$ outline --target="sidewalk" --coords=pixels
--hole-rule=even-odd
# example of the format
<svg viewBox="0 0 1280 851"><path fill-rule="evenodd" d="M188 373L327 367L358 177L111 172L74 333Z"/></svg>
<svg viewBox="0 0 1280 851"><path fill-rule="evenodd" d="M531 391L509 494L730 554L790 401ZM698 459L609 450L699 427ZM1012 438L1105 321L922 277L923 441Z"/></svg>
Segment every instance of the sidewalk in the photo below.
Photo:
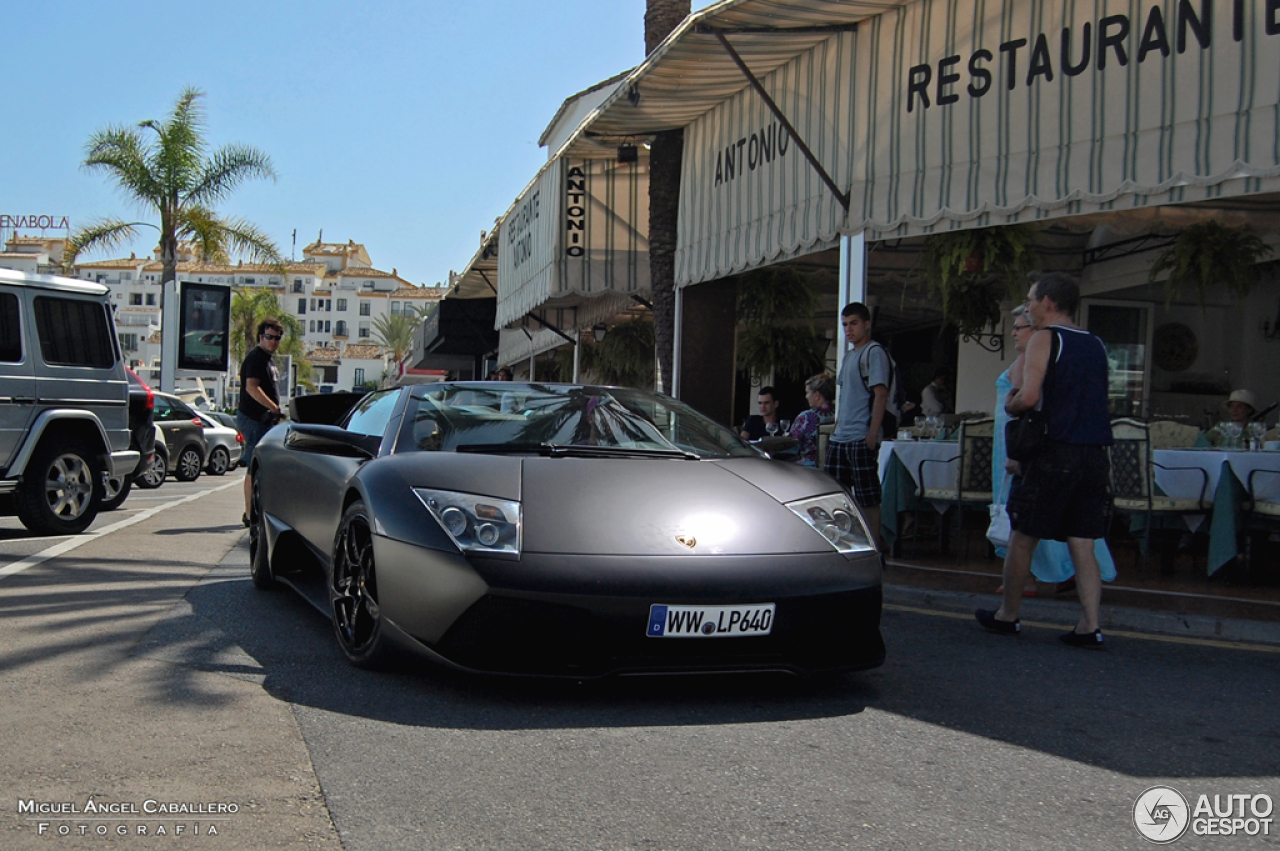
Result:
<svg viewBox="0 0 1280 851"><path fill-rule="evenodd" d="M1104 583L1100 616L1103 631L1126 631L1274 646L1280 649L1280 588L1252 586L1195 576L1187 564L1172 576L1137 577L1126 554L1118 559L1119 575L1114 582ZM970 614L979 607L993 608L999 605L1000 561L978 556L957 567L954 555L945 557L888 558L884 576L886 605ZM1036 597L1023 597L1022 619L1072 627L1079 618L1079 604L1073 591L1055 595L1053 584L1038 584ZM1147 573L1160 574L1154 566Z"/></svg>

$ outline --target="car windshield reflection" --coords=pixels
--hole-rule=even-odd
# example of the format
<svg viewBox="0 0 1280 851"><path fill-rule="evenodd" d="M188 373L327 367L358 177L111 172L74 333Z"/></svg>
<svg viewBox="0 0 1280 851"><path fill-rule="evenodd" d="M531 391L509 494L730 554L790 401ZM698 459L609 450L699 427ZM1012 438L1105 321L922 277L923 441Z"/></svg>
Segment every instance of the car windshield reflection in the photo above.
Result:
<svg viewBox="0 0 1280 851"><path fill-rule="evenodd" d="M412 417L412 447L421 450L507 453L547 451L571 453L575 448L605 454L615 450L629 455L694 456L701 458L756 456L755 452L736 435L680 402L631 389L587 386L485 382L434 385L419 396Z"/></svg>

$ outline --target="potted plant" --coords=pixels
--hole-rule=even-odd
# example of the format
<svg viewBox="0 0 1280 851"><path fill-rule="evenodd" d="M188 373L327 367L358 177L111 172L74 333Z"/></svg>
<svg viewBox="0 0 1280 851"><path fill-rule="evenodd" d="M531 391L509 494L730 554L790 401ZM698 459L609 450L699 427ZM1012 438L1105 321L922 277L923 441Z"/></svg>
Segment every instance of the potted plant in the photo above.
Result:
<svg viewBox="0 0 1280 851"><path fill-rule="evenodd" d="M944 320L954 325L960 335L967 338L982 335L987 328L1001 322L1003 304L1010 299L1021 299L1027 283L1027 275L1035 265L1035 228L1027 223L990 228L950 231L926 236L925 271L931 295L940 294Z"/></svg>
<svg viewBox="0 0 1280 851"><path fill-rule="evenodd" d="M1167 271L1166 292L1168 304L1187 288L1193 289L1201 309L1205 308L1206 296L1215 285L1221 285L1238 303L1244 299L1256 284L1259 276L1257 264L1273 250L1247 226L1227 226L1213 220L1207 220L1188 227L1179 235L1171 246L1162 252L1151 267L1148 280L1154 284L1160 275Z"/></svg>
<svg viewBox="0 0 1280 851"><path fill-rule="evenodd" d="M818 289L811 277L793 267L782 265L755 270L740 276L737 299L737 317L741 325L737 342L737 355L740 366L753 375L767 375L772 372L783 378L802 380L821 368L827 341L814 333L812 318L819 305Z"/></svg>

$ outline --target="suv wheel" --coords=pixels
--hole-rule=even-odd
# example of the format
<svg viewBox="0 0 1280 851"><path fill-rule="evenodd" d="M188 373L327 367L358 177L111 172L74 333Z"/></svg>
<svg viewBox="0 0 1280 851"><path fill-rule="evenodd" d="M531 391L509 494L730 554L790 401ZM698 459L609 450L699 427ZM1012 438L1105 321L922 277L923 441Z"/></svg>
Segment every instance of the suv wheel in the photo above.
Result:
<svg viewBox="0 0 1280 851"><path fill-rule="evenodd" d="M45 535L62 535L79 534L91 524L99 511L103 487L94 483L100 476L95 457L86 444L72 437L55 436L42 442L33 455L15 495L15 508L22 523L31 531Z"/></svg>
<svg viewBox="0 0 1280 851"><path fill-rule="evenodd" d="M193 446L188 446L182 450L177 462L175 473L175 478L180 481L187 482L193 481L199 477L203 464L203 459L199 450Z"/></svg>
<svg viewBox="0 0 1280 851"><path fill-rule="evenodd" d="M224 475L230 467L230 459L228 451L223 447L219 446L214 448L210 456L207 471L210 475L219 476Z"/></svg>
<svg viewBox="0 0 1280 851"><path fill-rule="evenodd" d="M154 489L163 484L167 475L167 459L160 451L156 451L150 465L135 477L135 483L140 487L146 489Z"/></svg>
<svg viewBox="0 0 1280 851"><path fill-rule="evenodd" d="M114 477L103 475L104 492L101 511L109 511L117 508L127 499L133 483L132 477Z"/></svg>

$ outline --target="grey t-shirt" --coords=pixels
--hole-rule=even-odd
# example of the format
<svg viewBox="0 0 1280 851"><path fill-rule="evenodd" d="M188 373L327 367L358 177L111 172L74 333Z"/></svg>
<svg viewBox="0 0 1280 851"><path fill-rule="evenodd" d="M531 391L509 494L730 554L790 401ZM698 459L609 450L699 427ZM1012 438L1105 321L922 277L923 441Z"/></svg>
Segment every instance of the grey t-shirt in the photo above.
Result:
<svg viewBox="0 0 1280 851"><path fill-rule="evenodd" d="M865 345L846 353L839 375L839 393L837 411L837 424L830 440L837 442L851 442L866 439L871 416L871 405L873 396L869 389L879 385L889 386L890 378L889 362L884 349L880 344L869 341ZM868 376L865 387L860 372L860 362L865 358Z"/></svg>

